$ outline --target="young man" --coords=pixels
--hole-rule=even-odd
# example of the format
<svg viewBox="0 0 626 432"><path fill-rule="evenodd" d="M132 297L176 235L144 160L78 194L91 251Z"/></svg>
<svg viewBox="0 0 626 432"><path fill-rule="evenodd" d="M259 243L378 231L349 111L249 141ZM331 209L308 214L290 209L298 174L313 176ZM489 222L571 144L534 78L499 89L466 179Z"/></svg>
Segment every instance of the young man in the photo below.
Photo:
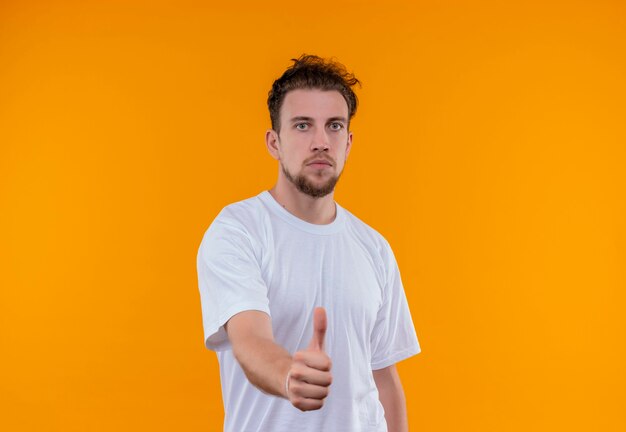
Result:
<svg viewBox="0 0 626 432"><path fill-rule="evenodd" d="M420 352L395 257L385 238L333 201L333 192L352 146L352 133L348 128L358 105L352 88L359 81L341 65L315 56L302 56L273 84L268 100L272 127L265 135L268 152L279 162L276 186L254 197L226 206L209 227L199 248L197 263L206 346L218 354L225 411L225 431L309 432L395 432L408 430L405 399L395 363Z"/></svg>

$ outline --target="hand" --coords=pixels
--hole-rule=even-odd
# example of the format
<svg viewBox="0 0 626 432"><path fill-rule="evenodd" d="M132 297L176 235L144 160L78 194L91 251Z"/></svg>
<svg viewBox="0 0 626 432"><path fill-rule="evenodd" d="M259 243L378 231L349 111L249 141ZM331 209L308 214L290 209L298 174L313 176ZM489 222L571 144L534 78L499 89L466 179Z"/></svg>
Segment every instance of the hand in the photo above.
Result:
<svg viewBox="0 0 626 432"><path fill-rule="evenodd" d="M287 382L288 389L287 394L289 400L295 407L303 411L316 410L321 408L325 399L329 393L329 387L332 381L332 377L330 371L332 364L330 359L324 350L324 341L327 325L326 313L324 308L319 307L314 310L314 325L313 336L307 349L294 354Z"/></svg>

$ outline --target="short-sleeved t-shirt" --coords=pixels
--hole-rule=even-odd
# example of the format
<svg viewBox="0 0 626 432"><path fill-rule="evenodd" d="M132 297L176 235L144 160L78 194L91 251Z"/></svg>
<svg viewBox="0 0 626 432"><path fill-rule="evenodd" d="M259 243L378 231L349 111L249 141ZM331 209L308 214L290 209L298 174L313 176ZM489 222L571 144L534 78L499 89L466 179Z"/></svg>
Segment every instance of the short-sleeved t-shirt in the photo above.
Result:
<svg viewBox="0 0 626 432"><path fill-rule="evenodd" d="M318 225L301 220L282 207L269 192L265 191L254 197L226 206L206 231L197 256L198 273L206 347L217 352L225 412L224 430L230 432L280 432L285 431L382 432L388 430L372 373L416 354L421 350L414 328L396 261L388 242L377 232L336 203L336 217L330 224ZM321 410L302 412L285 399L263 393L249 382L235 358L223 325L234 315L245 310L258 310L270 315L275 341L292 354L307 347L312 336L313 310L318 306L326 308L328 325L325 341L326 351L333 363L330 392Z"/></svg>

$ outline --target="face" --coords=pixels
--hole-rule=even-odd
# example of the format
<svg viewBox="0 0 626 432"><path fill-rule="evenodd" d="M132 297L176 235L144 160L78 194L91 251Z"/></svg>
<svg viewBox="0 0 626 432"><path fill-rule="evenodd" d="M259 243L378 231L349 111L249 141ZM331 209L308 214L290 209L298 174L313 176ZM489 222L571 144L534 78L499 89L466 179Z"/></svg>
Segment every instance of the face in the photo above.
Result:
<svg viewBox="0 0 626 432"><path fill-rule="evenodd" d="M351 146L352 134L348 130L348 106L342 95L337 91L326 91L315 89L299 89L287 92L280 113L280 132L269 130L266 134L266 142L271 155L280 162L279 182L289 182L301 192L316 198L322 197L332 192L341 174Z"/></svg>

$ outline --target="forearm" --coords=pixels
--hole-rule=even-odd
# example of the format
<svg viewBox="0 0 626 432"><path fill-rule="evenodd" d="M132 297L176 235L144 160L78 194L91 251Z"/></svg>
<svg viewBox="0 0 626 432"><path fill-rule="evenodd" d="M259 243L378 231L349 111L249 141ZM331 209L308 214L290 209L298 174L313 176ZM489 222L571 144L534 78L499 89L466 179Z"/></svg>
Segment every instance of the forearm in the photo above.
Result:
<svg viewBox="0 0 626 432"><path fill-rule="evenodd" d="M408 423L405 398L401 387L398 389L380 392L380 399L385 411L385 419L386 419L389 432L404 432L408 431Z"/></svg>
<svg viewBox="0 0 626 432"><path fill-rule="evenodd" d="M324 350L324 338L326 330L326 314L323 308L314 309L313 336L307 349L296 352L292 357L288 351L274 341L270 318L266 313L254 310L246 311L236 314L224 326L231 342L234 356L242 368L249 382L265 393L286 398L297 408L303 411L321 409L324 400L328 395L328 388L332 382L331 367L332 362Z"/></svg>
<svg viewBox="0 0 626 432"><path fill-rule="evenodd" d="M264 392L270 394L283 397L287 397L285 390L286 377L292 362L292 358L289 352L272 340L253 336L251 336L240 342L234 352L236 358L251 383Z"/></svg>
<svg viewBox="0 0 626 432"><path fill-rule="evenodd" d="M408 421L405 397L400 379L394 366L381 371L374 371L375 380L379 394L379 399L384 408L386 420L389 432L408 432Z"/></svg>

